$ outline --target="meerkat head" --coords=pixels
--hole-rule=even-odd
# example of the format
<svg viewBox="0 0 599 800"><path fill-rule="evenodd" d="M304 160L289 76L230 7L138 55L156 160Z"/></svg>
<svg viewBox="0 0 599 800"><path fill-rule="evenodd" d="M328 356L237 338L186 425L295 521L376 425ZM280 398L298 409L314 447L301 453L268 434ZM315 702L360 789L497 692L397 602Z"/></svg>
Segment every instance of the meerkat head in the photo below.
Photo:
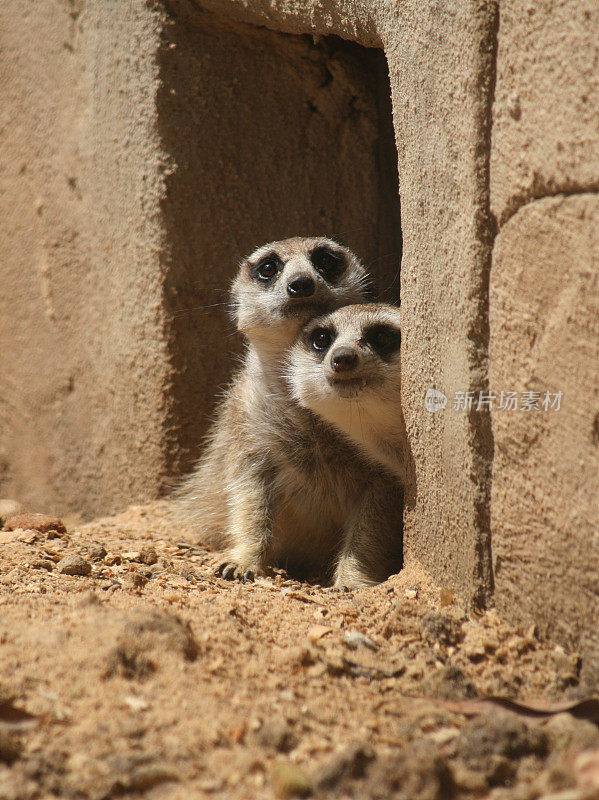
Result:
<svg viewBox="0 0 599 800"><path fill-rule="evenodd" d="M369 289L369 279L361 263L351 251L328 238L294 238L263 245L243 261L232 286L232 309L237 328L254 344L266 344L284 349L290 345L304 324L315 317L346 305L365 302Z"/></svg>
<svg viewBox="0 0 599 800"><path fill-rule="evenodd" d="M389 465L395 457L382 452L399 430L401 421L400 390L401 382L400 349L401 340L400 309L394 306L379 304L347 306L313 320L306 325L288 355L285 375L293 397L300 405L310 410L344 433L355 443L360 445L378 460Z"/></svg>

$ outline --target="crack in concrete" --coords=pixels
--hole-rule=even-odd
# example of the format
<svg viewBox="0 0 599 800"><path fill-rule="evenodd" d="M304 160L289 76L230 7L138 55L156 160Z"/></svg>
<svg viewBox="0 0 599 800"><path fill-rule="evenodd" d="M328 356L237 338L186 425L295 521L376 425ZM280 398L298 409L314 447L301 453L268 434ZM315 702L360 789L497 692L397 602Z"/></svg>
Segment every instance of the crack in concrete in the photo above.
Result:
<svg viewBox="0 0 599 800"><path fill-rule="evenodd" d="M499 21L499 6L496 0L479 5L477 22L479 26L479 49L477 55L474 109L476 131L478 139L475 152L475 246L473 276L476 300L468 334L472 381L469 389L476 393L489 393L488 360L490 331L489 324L489 296L491 263L497 224L490 208L490 177L492 114L496 80ZM469 436L473 457L472 471L475 488L474 504L477 533L475 552L473 606L482 609L491 604L494 590L491 538L491 489L493 454L494 448L490 408L477 409L475 405L468 415Z"/></svg>
<svg viewBox="0 0 599 800"><path fill-rule="evenodd" d="M507 202L505 211L499 217L498 228L498 232L503 229L508 222L525 207L539 200L555 197L562 197L574 196L584 194L599 194L599 178L595 181L591 181L588 185L580 186L576 184L569 184L559 185L554 187L544 186L515 195Z"/></svg>

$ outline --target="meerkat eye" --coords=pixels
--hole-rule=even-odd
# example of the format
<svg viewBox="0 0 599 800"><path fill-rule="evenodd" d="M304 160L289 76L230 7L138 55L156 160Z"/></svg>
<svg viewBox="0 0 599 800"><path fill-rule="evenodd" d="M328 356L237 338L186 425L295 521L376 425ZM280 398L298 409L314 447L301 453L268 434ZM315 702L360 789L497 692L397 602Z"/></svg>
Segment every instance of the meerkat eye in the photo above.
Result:
<svg viewBox="0 0 599 800"><path fill-rule="evenodd" d="M341 274L345 266L345 260L342 253L331 250L329 247L323 246L314 249L310 255L310 260L315 268L327 282L335 282Z"/></svg>
<svg viewBox="0 0 599 800"><path fill-rule="evenodd" d="M364 339L381 358L386 359L400 349L401 341L401 333L399 329L385 324L382 324L373 326L366 330Z"/></svg>
<svg viewBox="0 0 599 800"><path fill-rule="evenodd" d="M325 328L317 328L310 334L310 341L313 349L319 352L324 352L329 348L333 340L333 335L331 331Z"/></svg>
<svg viewBox="0 0 599 800"><path fill-rule="evenodd" d="M279 271L280 267L280 261L274 256L268 256L263 259L255 266L251 270L253 276L263 283L269 283L275 278Z"/></svg>

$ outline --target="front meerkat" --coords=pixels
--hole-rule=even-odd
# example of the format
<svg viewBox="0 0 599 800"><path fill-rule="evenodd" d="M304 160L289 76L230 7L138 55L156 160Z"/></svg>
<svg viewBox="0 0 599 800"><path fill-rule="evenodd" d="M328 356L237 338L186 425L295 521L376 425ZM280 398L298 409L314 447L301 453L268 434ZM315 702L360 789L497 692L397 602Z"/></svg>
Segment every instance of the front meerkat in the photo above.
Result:
<svg viewBox="0 0 599 800"><path fill-rule="evenodd" d="M284 376L285 354L304 324L314 317L351 303L365 302L369 279L355 255L331 240L320 238L296 238L264 245L243 261L232 287L233 317L248 343L243 366L226 393L200 463L179 492L180 510L195 526L202 542L226 551L219 572L226 578L249 578L274 564L301 575L333 579L338 586L353 586L382 581L398 563L402 547L393 545L393 557L380 549L389 545L389 530L397 534L397 483L377 473L375 481L364 480L369 467L350 445L307 410L292 402ZM367 542L365 534L373 515L383 516L385 533Z"/></svg>
<svg viewBox="0 0 599 800"><path fill-rule="evenodd" d="M401 379L400 354L401 335L399 307L382 304L365 304L344 307L310 322L289 353L286 374L292 397L303 407L309 409L340 431L369 458L384 466L405 483L408 466L408 451L400 397Z"/></svg>

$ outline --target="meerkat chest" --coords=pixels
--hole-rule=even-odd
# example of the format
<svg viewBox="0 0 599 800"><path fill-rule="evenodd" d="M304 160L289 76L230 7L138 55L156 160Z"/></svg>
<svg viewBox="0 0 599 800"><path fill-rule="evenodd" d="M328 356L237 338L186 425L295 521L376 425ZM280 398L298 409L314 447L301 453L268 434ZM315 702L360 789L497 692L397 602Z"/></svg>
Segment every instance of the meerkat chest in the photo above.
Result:
<svg viewBox="0 0 599 800"><path fill-rule="evenodd" d="M331 474L331 470L324 468L319 464L310 463L299 466L288 462L280 469L277 484L277 493L281 509L303 529L313 529L343 526L350 510L349 506L351 502L343 476Z"/></svg>
<svg viewBox="0 0 599 800"><path fill-rule="evenodd" d="M276 500L274 504L273 531L274 560L285 565L286 561L303 566L304 570L316 569L331 559L331 555L338 549L341 535L347 524L348 517L352 515L355 502L347 493L347 486L320 464L312 462L300 465L288 462L280 466L276 485Z"/></svg>
<svg viewBox="0 0 599 800"><path fill-rule="evenodd" d="M280 503L276 510L273 522L272 557L273 562L295 573L308 575L322 572L324 566L331 563L340 545L342 528L330 518L317 520L311 515L306 513L306 509L300 504L289 501Z"/></svg>

